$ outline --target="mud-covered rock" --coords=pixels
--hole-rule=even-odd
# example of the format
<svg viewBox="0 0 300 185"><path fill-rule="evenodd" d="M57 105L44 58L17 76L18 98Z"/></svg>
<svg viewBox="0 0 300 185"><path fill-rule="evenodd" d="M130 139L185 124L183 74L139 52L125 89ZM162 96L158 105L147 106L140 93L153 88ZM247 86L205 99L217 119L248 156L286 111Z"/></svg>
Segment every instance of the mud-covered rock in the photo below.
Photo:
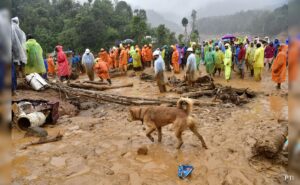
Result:
<svg viewBox="0 0 300 185"><path fill-rule="evenodd" d="M148 153L148 148L145 146L138 148L137 153L139 155L147 155Z"/></svg>

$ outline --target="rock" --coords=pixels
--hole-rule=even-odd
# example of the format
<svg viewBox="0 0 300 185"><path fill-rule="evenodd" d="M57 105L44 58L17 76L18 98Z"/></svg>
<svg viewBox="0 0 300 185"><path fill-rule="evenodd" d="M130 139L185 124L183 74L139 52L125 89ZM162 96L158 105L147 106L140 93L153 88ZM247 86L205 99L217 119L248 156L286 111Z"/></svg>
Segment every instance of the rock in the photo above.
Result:
<svg viewBox="0 0 300 185"><path fill-rule="evenodd" d="M25 137L33 137L31 136L38 137L46 137L48 136L48 132L44 129L40 127L29 127L27 130L26 134L25 132Z"/></svg>
<svg viewBox="0 0 300 185"><path fill-rule="evenodd" d="M108 168L106 169L105 170L105 174L108 175L114 175L114 171Z"/></svg>
<svg viewBox="0 0 300 185"><path fill-rule="evenodd" d="M66 165L65 160L67 160L63 157L52 157L51 162L50 160L50 164L54 166L59 168L65 166Z"/></svg>
<svg viewBox="0 0 300 185"><path fill-rule="evenodd" d="M137 153L139 155L147 155L148 153L148 148L145 146L138 148Z"/></svg>

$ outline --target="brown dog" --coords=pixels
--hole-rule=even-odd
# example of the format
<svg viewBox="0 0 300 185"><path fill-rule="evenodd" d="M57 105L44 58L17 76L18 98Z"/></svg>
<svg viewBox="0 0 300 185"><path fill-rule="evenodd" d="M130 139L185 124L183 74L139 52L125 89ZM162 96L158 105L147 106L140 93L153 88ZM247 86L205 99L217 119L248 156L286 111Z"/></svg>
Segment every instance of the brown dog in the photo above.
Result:
<svg viewBox="0 0 300 185"><path fill-rule="evenodd" d="M145 123L148 128L146 132L146 136L154 143L154 139L151 135L152 132L156 130L158 131L158 142L161 142L162 138L162 132L161 128L166 125L173 124L175 129L175 134L178 140L177 149L181 147L183 143L182 138L182 133L187 127L199 138L202 143L202 146L207 149L207 147L203 138L198 132L196 126L197 121L190 114L193 107L193 103L191 99L185 98L180 98L177 103L177 107L152 106L146 107L133 107L129 109L129 114L128 121L133 122L131 121L139 120Z"/></svg>

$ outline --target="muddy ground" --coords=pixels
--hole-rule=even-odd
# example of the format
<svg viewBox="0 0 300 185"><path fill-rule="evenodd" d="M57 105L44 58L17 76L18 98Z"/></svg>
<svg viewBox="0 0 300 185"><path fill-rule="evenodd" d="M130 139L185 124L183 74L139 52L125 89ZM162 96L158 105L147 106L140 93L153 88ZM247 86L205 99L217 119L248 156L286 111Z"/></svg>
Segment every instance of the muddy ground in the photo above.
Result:
<svg viewBox="0 0 300 185"><path fill-rule="evenodd" d="M187 184L202 185L274 185L282 183L286 169L282 164L265 160L253 161L251 149L255 141L255 135L259 132L266 132L258 129L260 124L274 122L287 118L287 85L283 84L283 90L279 91L275 90L275 84L271 82L270 72L265 72L263 82L257 83L248 77L244 80L239 80L235 73L232 82L226 83L222 77L216 77L215 81L224 85L230 85L234 87L248 87L252 90L262 92L259 96L243 106L237 106L230 104L224 104L213 107L207 107L199 106L195 107L193 113L199 120L198 128L205 140L209 149L205 150L195 136L190 131L185 131L183 136L184 142L183 147L179 150L175 149L176 140L171 126L164 127L162 143L152 142L145 136L144 125L140 122L134 122L130 123L127 121L128 107L122 105L81 98L81 107L79 111L61 93L50 90L39 92L20 90L14 99L29 98L61 101L60 112L60 117L57 124L53 126L44 126L51 137L61 132L64 136L61 141L28 147L22 151L21 147L25 144L38 139L33 137L24 137L24 133L14 129L12 135L14 147L13 171L12 176L13 184L45 185L49 184L80 185L84 184L115 185L183 185ZM136 77L121 77L112 79L114 84L121 84L127 82L133 82L135 87L110 90L105 92L109 93L120 94L128 96L155 97L175 97L179 95L173 93L163 94L159 93L155 83L141 81ZM177 169L179 164L190 164L195 168L189 179L182 180L177 177ZM143 146L148 147L148 155L138 155L137 150ZM211 100L204 97L200 99ZM87 76L81 76L82 80ZM156 132L154 133L157 142Z"/></svg>

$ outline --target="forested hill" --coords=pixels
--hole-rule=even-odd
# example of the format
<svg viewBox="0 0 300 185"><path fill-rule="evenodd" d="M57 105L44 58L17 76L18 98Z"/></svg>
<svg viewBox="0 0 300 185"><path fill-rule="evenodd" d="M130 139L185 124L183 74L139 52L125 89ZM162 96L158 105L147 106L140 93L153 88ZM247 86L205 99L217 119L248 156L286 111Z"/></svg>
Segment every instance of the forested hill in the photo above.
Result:
<svg viewBox="0 0 300 185"><path fill-rule="evenodd" d="M288 7L289 6L285 5L279 8L278 8L273 11L255 10L244 11L231 15L202 18L197 21L197 25L198 29L201 34L205 34L216 35L230 33L242 33L258 35L266 35L273 36L287 30L288 26Z"/></svg>
<svg viewBox="0 0 300 185"><path fill-rule="evenodd" d="M18 16L20 20L20 26L26 34L32 34L42 46L45 52L51 52L57 44L63 45L65 50L69 49L81 52L88 48L95 52L99 51L101 47L106 48L111 47L121 41L127 39L133 39L138 44L145 44L150 42L145 36L151 36L157 39L157 45L176 43L175 33L172 33L167 27L160 25L154 28L147 24L147 12L142 9L137 9L133 10L131 6L124 1L120 1L106 0L90 0L82 4L74 0L12 0L12 16Z"/></svg>

